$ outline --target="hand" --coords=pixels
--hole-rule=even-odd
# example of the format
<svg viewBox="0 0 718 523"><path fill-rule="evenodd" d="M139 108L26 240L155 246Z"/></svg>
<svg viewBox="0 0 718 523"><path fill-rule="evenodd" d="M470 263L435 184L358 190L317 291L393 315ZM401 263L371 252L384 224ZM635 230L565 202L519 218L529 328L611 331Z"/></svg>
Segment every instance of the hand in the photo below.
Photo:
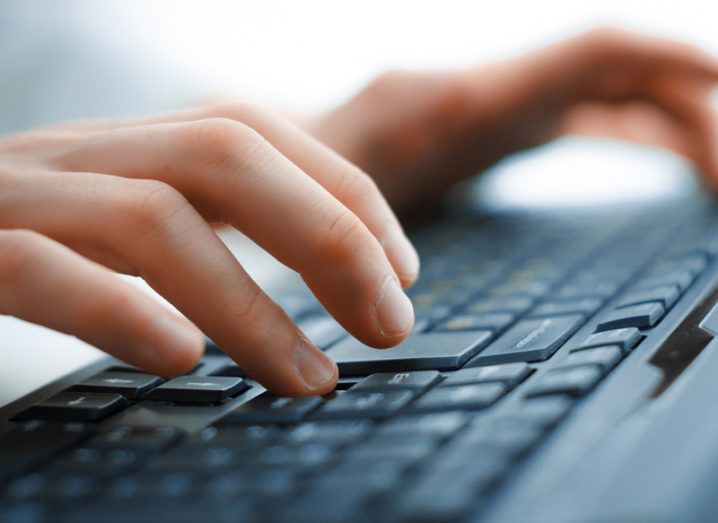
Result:
<svg viewBox="0 0 718 523"><path fill-rule="evenodd" d="M344 105L305 125L311 133L372 175L397 213L426 208L427 203L435 203L451 184L482 171L510 153L536 146L568 133L603 135L671 149L691 160L714 189L718 189L718 128L710 99L711 91L718 79L718 61L696 49L680 43L604 27L532 53L506 61L465 70L433 73L395 71L382 75Z"/></svg>
<svg viewBox="0 0 718 523"><path fill-rule="evenodd" d="M322 144L273 113L253 105L239 104L145 119L60 126L0 139L0 312L73 334L121 359L157 374L172 375L191 369L203 352L203 337L197 327L213 339L252 376L278 395L324 394L335 388L337 365L303 336L285 313L259 289L208 225L208 221L225 221L237 227L289 267L299 272L324 306L350 332L367 344L386 348L406 337L413 324L412 305L401 289L418 277L418 257L371 178ZM166 309L113 274L109 269L141 276L198 327Z"/></svg>

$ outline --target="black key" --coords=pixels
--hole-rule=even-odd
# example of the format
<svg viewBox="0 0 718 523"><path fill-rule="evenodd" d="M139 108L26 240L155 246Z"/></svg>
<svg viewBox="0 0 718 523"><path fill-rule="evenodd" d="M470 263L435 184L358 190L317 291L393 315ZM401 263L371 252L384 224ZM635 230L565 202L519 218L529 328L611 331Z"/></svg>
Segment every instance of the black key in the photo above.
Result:
<svg viewBox="0 0 718 523"><path fill-rule="evenodd" d="M518 314L522 313L531 307L534 303L534 299L529 297L509 297L505 298L484 299L474 302L465 308L468 313L482 314L489 313L511 313Z"/></svg>
<svg viewBox="0 0 718 523"><path fill-rule="evenodd" d="M195 403L206 404L217 403L246 390L250 387L241 378L210 376L206 377L192 376L180 376L170 380L146 394L142 399L158 401L171 401L179 403Z"/></svg>
<svg viewBox="0 0 718 523"><path fill-rule="evenodd" d="M389 373L379 373L366 377L351 388L352 391L361 390L394 390L407 389L412 390L417 393L421 393L441 380L441 374L437 371L415 371L413 372Z"/></svg>
<svg viewBox="0 0 718 523"><path fill-rule="evenodd" d="M325 315L320 316L309 316L297 323L304 334L318 347L322 349L327 348L346 336L347 332L332 317Z"/></svg>
<svg viewBox="0 0 718 523"><path fill-rule="evenodd" d="M488 330L496 332L503 330L515 320L515 315L508 313L490 313L486 314L481 314L469 315L467 314L456 316L437 325L432 329L435 331L455 331L478 330Z"/></svg>
<svg viewBox="0 0 718 523"><path fill-rule="evenodd" d="M470 366L507 363L520 361L529 362L547 360L584 322L584 317L575 315L573 316L560 316L549 318L523 320L515 325L469 363Z"/></svg>
<svg viewBox="0 0 718 523"><path fill-rule="evenodd" d="M547 428L556 424L564 418L570 411L574 403L572 399L564 396L547 396L543 397L529 398L523 400L515 409L506 414L506 417L541 426Z"/></svg>
<svg viewBox="0 0 718 523"><path fill-rule="evenodd" d="M18 425L0 436L0 480L6 479L22 471L45 461L54 455L74 446L86 438L89 433L89 428L76 423L63 424L32 421Z"/></svg>
<svg viewBox="0 0 718 523"><path fill-rule="evenodd" d="M265 394L257 397L244 404L221 420L222 422L248 424L270 424L274 423L285 424L297 422L304 418L307 414L323 403L322 398L317 396L297 397L276 397Z"/></svg>
<svg viewBox="0 0 718 523"><path fill-rule="evenodd" d="M377 418L389 416L406 405L414 397L414 393L410 391L398 390L400 391L370 392L349 391L338 395L329 401L313 415L317 419L332 419Z"/></svg>
<svg viewBox="0 0 718 523"><path fill-rule="evenodd" d="M617 307L625 307L627 306L655 302L661 303L667 311L677 302L680 296L680 291L676 285L667 285L652 289L633 291L625 295L619 302Z"/></svg>
<svg viewBox="0 0 718 523"><path fill-rule="evenodd" d="M596 333L591 335L576 348L571 350L572 352L594 347L609 345L614 345L619 346L624 353L631 351L642 339L641 333L635 328L625 328L612 330Z"/></svg>
<svg viewBox="0 0 718 523"><path fill-rule="evenodd" d="M523 454L537 443L541 438L544 432L544 426L525 422L517 418L507 417L493 419L489 421L481 420L466 429L455 439L450 442L451 446L457 448L455 457L445 456L446 462L454 462L458 466L461 462L461 454L460 447L475 449L491 449L509 457L514 458Z"/></svg>
<svg viewBox="0 0 718 523"><path fill-rule="evenodd" d="M411 334L405 341L390 349L378 350L367 346L354 339L348 339L329 349L328 353L337 363L342 374L351 375L363 375L378 372L392 372L420 370L452 370L458 368L481 349L487 345L492 335L487 331L474 331L476 332L436 333Z"/></svg>
<svg viewBox="0 0 718 523"><path fill-rule="evenodd" d="M372 438L349 448L341 457L342 461L352 461L360 464L370 462L398 461L408 464L424 459L432 453L436 447L438 438L430 435L414 434L399 439L382 436Z"/></svg>
<svg viewBox="0 0 718 523"><path fill-rule="evenodd" d="M654 302L624 307L616 309L605 316L596 328L596 332L616 329L633 327L641 329L647 329L653 327L662 319L665 314L665 310L662 304Z"/></svg>
<svg viewBox="0 0 718 523"><path fill-rule="evenodd" d="M98 421L128 406L129 402L122 395L106 393L76 392L62 392L24 411L17 416L18 418L69 421Z"/></svg>
<svg viewBox="0 0 718 523"><path fill-rule="evenodd" d="M105 477L121 472L125 472L137 464L139 456L134 451L125 449L99 449L91 447L82 446L54 461L45 469L51 475L89 475L96 478Z"/></svg>
<svg viewBox="0 0 718 523"><path fill-rule="evenodd" d="M590 316L600 308L603 303L601 299L595 298L577 298L568 300L554 301L548 301L537 306L530 314L531 317L547 317L568 314L581 314L586 316Z"/></svg>
<svg viewBox="0 0 718 523"><path fill-rule="evenodd" d="M86 445L99 449L107 449L118 448L131 450L138 454L148 454L160 451L168 447L181 439L182 435L179 431L171 427L163 427L149 428L123 426L104 432L100 433L89 439Z"/></svg>
<svg viewBox="0 0 718 523"><path fill-rule="evenodd" d="M498 365L493 365L471 368L464 368L457 371L448 376L441 384L441 386L451 386L490 382L503 382L509 387L513 387L522 381L533 371L526 363L521 362Z"/></svg>
<svg viewBox="0 0 718 523"><path fill-rule="evenodd" d="M433 435L439 437L447 437L452 435L457 432L467 424L469 414L461 412L442 412L440 413L433 413L400 417L396 419L388 420L377 427L373 433L379 436L387 436L399 438L409 435L420 434L424 434Z"/></svg>
<svg viewBox="0 0 718 523"><path fill-rule="evenodd" d="M120 394L130 399L136 399L163 382L163 379L157 376L139 373L121 372L102 372L79 383L73 386L70 390L75 391L98 392L112 392Z"/></svg>
<svg viewBox="0 0 718 523"><path fill-rule="evenodd" d="M318 443L325 443L333 445L343 445L361 440L370 432L372 425L371 421L361 420L352 420L350 421L332 421L306 422L293 427L290 431L285 433L282 441L291 444L307 443L311 442Z"/></svg>
<svg viewBox="0 0 718 523"><path fill-rule="evenodd" d="M622 357L622 352L619 346L602 346L569 353L559 364L559 368L589 365L597 365L604 373L609 371L615 367L620 361Z"/></svg>
<svg viewBox="0 0 718 523"><path fill-rule="evenodd" d="M412 405L411 410L417 412L451 410L470 410L486 408L500 399L507 391L507 387L501 383L484 383L472 385L466 385L454 387L441 387L433 389L420 398Z"/></svg>
<svg viewBox="0 0 718 523"><path fill-rule="evenodd" d="M243 378L247 377L247 373L240 367L233 363L231 363L226 365L211 373L212 377L213 376L236 377Z"/></svg>
<svg viewBox="0 0 718 523"><path fill-rule="evenodd" d="M603 376L602 370L595 366L584 366L553 370L542 376L540 380L534 382L526 393L526 397L531 397L556 394L566 394L577 397L585 394L594 388Z"/></svg>

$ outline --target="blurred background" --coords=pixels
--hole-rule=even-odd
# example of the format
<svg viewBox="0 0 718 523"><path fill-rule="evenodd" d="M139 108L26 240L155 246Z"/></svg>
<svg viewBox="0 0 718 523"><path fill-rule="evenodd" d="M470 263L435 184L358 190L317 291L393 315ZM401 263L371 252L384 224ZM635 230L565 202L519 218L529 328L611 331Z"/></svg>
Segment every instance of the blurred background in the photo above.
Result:
<svg viewBox="0 0 718 523"><path fill-rule="evenodd" d="M360 2L266 0L259 2L238 1L100 0L0 0L0 134L69 119L138 114L169 110L219 97L248 99L299 112L319 112L344 100L381 71L392 67L445 68L477 64L520 53L601 24L613 24L688 41L718 54L718 4L713 0L660 1L656 0L505 0L498 2L447 0L437 2L364 0ZM503 163L478 187L479 194L494 204L570 205L658 196L691 189L693 178L685 173L687 166L668 154L613 144L568 139Z"/></svg>

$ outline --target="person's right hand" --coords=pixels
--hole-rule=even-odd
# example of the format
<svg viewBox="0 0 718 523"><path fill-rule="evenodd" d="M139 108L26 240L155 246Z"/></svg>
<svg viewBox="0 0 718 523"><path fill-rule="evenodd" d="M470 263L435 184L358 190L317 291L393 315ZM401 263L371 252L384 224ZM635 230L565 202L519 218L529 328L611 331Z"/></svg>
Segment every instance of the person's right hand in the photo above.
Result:
<svg viewBox="0 0 718 523"><path fill-rule="evenodd" d="M413 307L400 287L410 285L418 275L419 259L386 202L369 176L276 114L250 104L233 105L228 118L214 118L212 109L172 114L144 120L94 123L52 128L0 138L0 312L72 334L121 359L153 373L172 375L191 369L202 355L204 331L254 378L278 395L324 394L333 389L337 379L336 364L307 340L284 312L251 279L207 223L222 220L238 228L289 267L299 272L323 305L352 334L371 346L388 347L400 342L412 329ZM114 275L109 269L142 277L192 321L181 318Z"/></svg>

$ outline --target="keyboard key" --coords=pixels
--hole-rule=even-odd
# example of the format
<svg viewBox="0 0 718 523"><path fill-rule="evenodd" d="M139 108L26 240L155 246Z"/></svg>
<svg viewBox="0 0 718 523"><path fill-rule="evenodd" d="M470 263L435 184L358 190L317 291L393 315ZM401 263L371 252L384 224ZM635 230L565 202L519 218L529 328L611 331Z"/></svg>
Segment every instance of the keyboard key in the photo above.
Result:
<svg viewBox="0 0 718 523"><path fill-rule="evenodd" d="M412 390L417 393L423 392L441 380L441 374L437 371L417 371L413 372L391 373L380 373L374 374L365 378L349 389L353 391L362 390L392 390L407 389Z"/></svg>
<svg viewBox="0 0 718 523"><path fill-rule="evenodd" d="M102 372L79 383L73 386L70 390L74 391L119 393L130 399L136 399L163 382L162 378L157 376L139 373L121 372Z"/></svg>
<svg viewBox="0 0 718 523"><path fill-rule="evenodd" d="M175 443L181 439L182 435L179 431L171 427L143 428L137 427L121 426L108 431L99 433L88 440L87 445L97 449L122 449L131 450L138 454L148 454L160 451Z"/></svg>
<svg viewBox="0 0 718 523"><path fill-rule="evenodd" d="M500 313L509 313L520 314L529 309L534 304L534 299L529 297L507 297L503 298L483 299L475 302L466 307L466 312L477 314Z"/></svg>
<svg viewBox="0 0 718 523"><path fill-rule="evenodd" d="M692 283L694 279L694 277L689 270L676 270L670 272L654 275L650 275L642 279L636 284L635 289L638 290L651 289L668 285L676 285L680 290L680 292L685 292Z"/></svg>
<svg viewBox="0 0 718 523"><path fill-rule="evenodd" d="M531 397L556 394L566 394L577 397L584 395L593 389L603 376L601 369L595 366L584 366L553 370L542 376L540 380L532 384L526 393L526 397Z"/></svg>
<svg viewBox="0 0 718 523"><path fill-rule="evenodd" d="M622 358L622 352L619 346L602 346L569 353L564 359L559 362L560 368L590 365L595 365L601 368L604 373L610 371L619 363Z"/></svg>
<svg viewBox="0 0 718 523"><path fill-rule="evenodd" d="M310 316L303 319L297 324L307 337L319 348L325 349L345 337L347 333L340 324L330 316L326 315L319 315L315 316Z"/></svg>
<svg viewBox="0 0 718 523"><path fill-rule="evenodd" d="M516 407L504 416L548 428L555 425L565 417L570 411L574 403L572 399L564 396L543 396L545 397L526 398Z"/></svg>
<svg viewBox="0 0 718 523"><path fill-rule="evenodd" d="M350 448L342 455L341 459L361 464L369 462L402 462L406 465L425 459L435 450L438 438L430 435L415 434L398 439L384 436L375 437Z"/></svg>
<svg viewBox="0 0 718 523"><path fill-rule="evenodd" d="M596 328L596 332L624 328L634 327L640 329L647 329L653 327L662 319L665 314L665 310L662 304L654 302L637 305L628 306L616 309L605 316Z"/></svg>
<svg viewBox="0 0 718 523"><path fill-rule="evenodd" d="M283 441L290 444L307 443L325 443L337 446L355 442L361 440L370 432L372 425L371 421L361 420L353 420L349 421L329 421L307 422L297 425L284 435Z"/></svg>
<svg viewBox="0 0 718 523"><path fill-rule="evenodd" d="M119 394L82 392L62 392L34 406L19 414L17 418L68 421L99 421L130 405L126 398Z"/></svg>
<svg viewBox="0 0 718 523"><path fill-rule="evenodd" d="M651 289L635 291L630 292L619 301L617 308L654 302L661 303L666 310L670 309L677 301L680 296L680 291L676 285L667 285Z"/></svg>
<svg viewBox="0 0 718 523"><path fill-rule="evenodd" d="M504 417L488 421L480 419L473 425L464 430L450 445L456 448L456 457L446 457L446 461L455 461L457 466L461 464L461 447L474 449L478 448L491 449L511 458L517 458L539 442L544 432L544 426L525 422L518 418Z"/></svg>
<svg viewBox="0 0 718 523"><path fill-rule="evenodd" d="M236 377L243 378L247 377L247 373L241 368L237 365L233 363L226 364L210 374L213 376Z"/></svg>
<svg viewBox="0 0 718 523"><path fill-rule="evenodd" d="M609 330L592 334L576 348L572 349L572 352L600 346L613 345L619 346L623 353L629 352L641 341L642 337L641 333L635 328L624 328L622 329Z"/></svg>
<svg viewBox="0 0 718 523"><path fill-rule="evenodd" d="M296 397L276 397L269 395L260 395L241 406L236 410L223 418L222 422L248 424L285 424L297 422L304 418L307 414L321 405L323 401L321 397L316 396Z"/></svg>
<svg viewBox="0 0 718 523"><path fill-rule="evenodd" d="M564 286L556 292L555 297L561 299L567 299L593 297L604 298L612 296L618 289L618 285L610 281L599 281L591 280L591 281L571 283Z"/></svg>
<svg viewBox="0 0 718 523"><path fill-rule="evenodd" d="M470 368L464 368L457 371L448 376L441 384L441 386L451 386L490 382L502 382L511 388L518 384L531 374L532 370L526 363L519 362L500 365L493 365Z"/></svg>
<svg viewBox="0 0 718 523"><path fill-rule="evenodd" d="M5 480L16 474L39 464L59 453L78 444L87 437L90 432L88 428L83 425L75 423L66 424L32 421L17 425L0 436L0 480Z"/></svg>
<svg viewBox="0 0 718 523"><path fill-rule="evenodd" d="M439 324L432 329L436 331L455 331L478 330L488 330L496 332L503 330L515 320L515 315L508 313L487 313L489 314L463 315L456 316Z"/></svg>
<svg viewBox="0 0 718 523"><path fill-rule="evenodd" d="M596 298L578 298L569 300L555 301L549 301L539 305L530 313L530 317L548 317L569 314L581 314L585 316L591 316L602 306L603 300Z"/></svg>
<svg viewBox="0 0 718 523"><path fill-rule="evenodd" d="M513 362L530 362L547 360L584 322L583 316L560 316L549 318L523 320L511 328L469 363L470 366L497 364Z"/></svg>
<svg viewBox="0 0 718 523"><path fill-rule="evenodd" d="M482 383L480 384L451 387L441 387L433 389L417 400L411 407L411 411L418 412L452 410L470 410L486 408L500 399L509 390L503 383Z"/></svg>
<svg viewBox="0 0 718 523"><path fill-rule="evenodd" d="M142 399L157 401L170 401L180 403L192 403L205 404L218 403L250 388L241 378L212 376L201 377L197 376L180 376L170 380L146 394Z"/></svg>
<svg viewBox="0 0 718 523"><path fill-rule="evenodd" d="M392 348L379 350L371 348L352 338L343 341L328 350L328 354L337 362L340 372L344 375L364 375L379 372L399 372L421 370L452 370L458 368L481 349L487 345L492 335L487 331L477 331L473 332L453 332L413 334L400 344Z"/></svg>
<svg viewBox="0 0 718 523"><path fill-rule="evenodd" d="M378 426L375 430L374 434L378 435L396 437L400 438L407 435L422 434L426 434L441 437L448 437L457 432L468 423L468 414L461 412L442 412L417 415L405 416L395 419L388 420Z"/></svg>
<svg viewBox="0 0 718 523"><path fill-rule="evenodd" d="M326 402L324 406L312 416L316 419L346 419L387 417L403 407L413 399L414 393L410 391L401 391L371 392L348 391L340 394Z"/></svg>

